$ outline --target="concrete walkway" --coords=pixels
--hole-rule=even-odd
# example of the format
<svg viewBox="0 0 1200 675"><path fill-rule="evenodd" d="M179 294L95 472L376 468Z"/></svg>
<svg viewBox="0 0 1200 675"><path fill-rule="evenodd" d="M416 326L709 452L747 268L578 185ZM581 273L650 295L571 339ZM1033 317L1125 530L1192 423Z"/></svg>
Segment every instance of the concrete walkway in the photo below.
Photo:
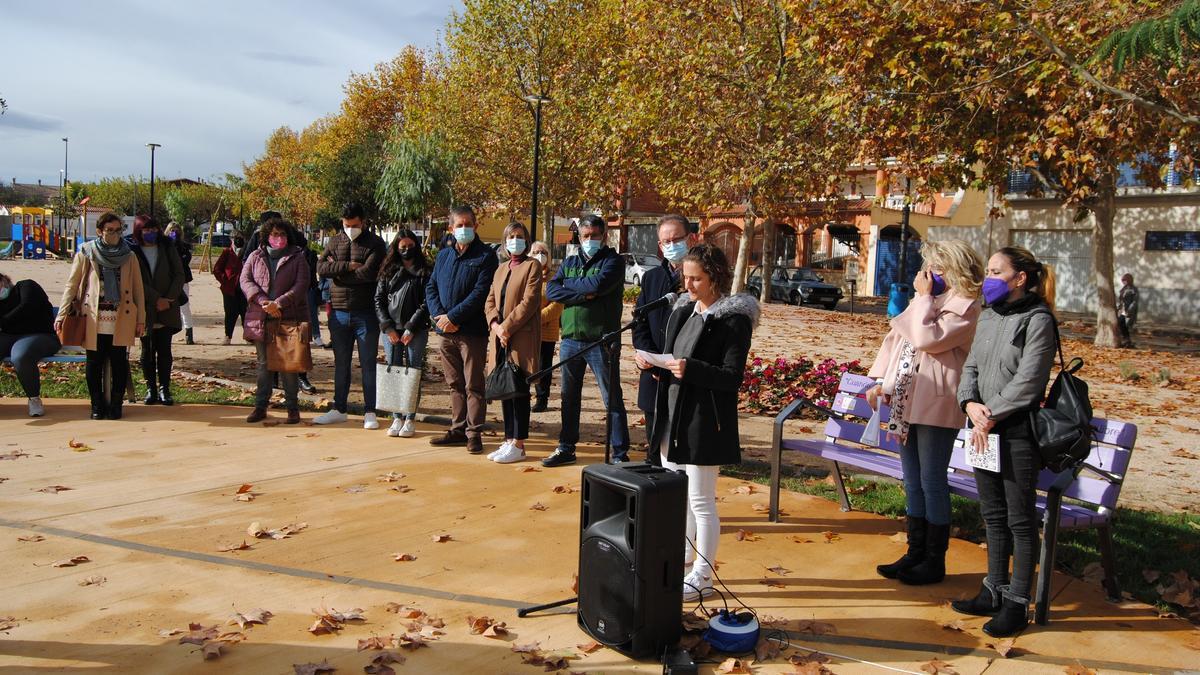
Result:
<svg viewBox="0 0 1200 675"><path fill-rule="evenodd" d="M633 662L606 648L585 656L576 646L589 641L568 611L518 620L515 608L570 596L577 559L579 494L554 489L579 487L581 466L544 470L532 463L502 466L455 449L432 449L426 439L441 430L424 424L415 439L396 439L349 424L332 427L245 425L245 408L182 405L171 409L126 406L127 420L90 422L83 401L50 401L45 419L24 418L24 400L0 400L0 458L0 500L0 553L5 573L0 583L0 672L203 673L291 673L292 665L327 660L341 672L359 672L377 652L356 650L360 639L404 633L409 620L384 609L389 602L414 607L445 620L445 634L425 648L402 652L409 660L398 672L535 673L543 668L524 664L512 646L538 642L543 650L572 649L581 656L569 669L594 673L662 672L658 664ZM1187 622L1160 618L1145 604L1107 604L1099 587L1058 574L1051 625L1027 629L1008 660L999 657L977 619L954 615L944 602L975 590L986 559L981 547L953 540L947 582L933 587L909 588L875 576L874 564L899 556L898 522L865 513L841 513L831 501L785 492L785 523L767 524L763 488L721 478L720 575L729 588L762 616L775 617L794 643L835 655L827 666L836 673L886 672L871 662L914 673L935 657L962 673L1058 673L1077 663L1099 671L1170 672L1200 665L1198 631ZM217 662L204 661L198 647L159 632L188 628L190 622L244 633L245 640L227 647ZM365 622L348 624L339 634L315 636L306 631L318 609L364 609ZM502 640L470 634L466 617L483 615L507 622L513 634ZM308 527L283 540L256 539L245 533L252 522L269 529L305 522ZM241 629L225 624L232 612L272 611L270 622ZM785 657L754 665L758 673L793 672ZM581 447L581 462L597 461L599 449ZM79 556L90 560L69 568L50 564ZM237 501L236 491L250 483L253 501ZM544 438L530 444L537 457L550 451ZM813 622L831 625L835 632L813 635ZM249 550L218 551L245 540ZM410 562L395 562L397 552L416 557ZM942 628L961 619L961 630Z"/></svg>

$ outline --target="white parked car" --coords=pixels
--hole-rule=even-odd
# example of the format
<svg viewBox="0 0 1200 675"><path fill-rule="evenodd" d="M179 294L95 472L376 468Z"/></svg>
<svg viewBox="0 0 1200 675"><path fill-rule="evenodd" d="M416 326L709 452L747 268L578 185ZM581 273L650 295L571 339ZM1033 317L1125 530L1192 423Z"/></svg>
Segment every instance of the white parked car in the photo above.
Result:
<svg viewBox="0 0 1200 675"><path fill-rule="evenodd" d="M623 253L622 257L625 263L625 282L636 286L640 286L641 279L648 270L658 266L662 263L658 257L650 255Z"/></svg>

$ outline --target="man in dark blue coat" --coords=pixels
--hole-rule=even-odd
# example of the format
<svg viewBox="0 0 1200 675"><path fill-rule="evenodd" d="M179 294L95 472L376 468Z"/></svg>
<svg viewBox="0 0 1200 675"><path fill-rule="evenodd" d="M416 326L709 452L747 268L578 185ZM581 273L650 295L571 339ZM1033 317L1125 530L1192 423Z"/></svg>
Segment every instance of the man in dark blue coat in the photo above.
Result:
<svg viewBox="0 0 1200 675"><path fill-rule="evenodd" d="M659 247L662 258L660 266L649 270L642 277L641 290L634 307L639 308L681 288L681 264L688 251L696 244L696 238L686 217L678 214L669 214L660 218L657 225ZM663 353L666 322L672 310L672 306L664 306L647 312L644 320L635 325L632 336L634 348L653 353ZM651 368L641 372L639 387L638 408L643 412L646 422L645 427L648 440L653 427L659 373L660 369ZM648 454L650 462L659 464L659 453L652 450Z"/></svg>
<svg viewBox="0 0 1200 675"><path fill-rule="evenodd" d="M442 339L440 349L446 381L451 391L452 426L444 435L431 441L433 445L466 445L469 453L478 454L484 451L481 436L486 410L484 370L489 330L484 315L484 305L499 263L495 251L475 237L476 220L474 211L465 205L450 210L449 224L456 245L443 248L438 254L426 290L427 307L435 329Z"/></svg>

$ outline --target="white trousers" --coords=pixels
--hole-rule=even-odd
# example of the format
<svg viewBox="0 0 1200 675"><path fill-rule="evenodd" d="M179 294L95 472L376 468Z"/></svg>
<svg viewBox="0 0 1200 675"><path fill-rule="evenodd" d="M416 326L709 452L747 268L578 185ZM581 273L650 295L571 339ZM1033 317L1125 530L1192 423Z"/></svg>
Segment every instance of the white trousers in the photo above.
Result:
<svg viewBox="0 0 1200 675"><path fill-rule="evenodd" d="M191 307L192 306L189 283L185 283L183 286L183 292L189 297L189 302L180 307L181 312L182 326L183 329L191 329L193 325Z"/></svg>
<svg viewBox="0 0 1200 675"><path fill-rule="evenodd" d="M685 561L693 561L693 570L709 578L714 575L710 564L715 561L719 540L720 523L717 511L716 488L719 466L704 466L688 464L676 464L669 461L665 451L659 450L663 467L671 470L684 472L688 479L688 506L686 524L686 537L690 543L685 543ZM696 549L704 557L696 558Z"/></svg>

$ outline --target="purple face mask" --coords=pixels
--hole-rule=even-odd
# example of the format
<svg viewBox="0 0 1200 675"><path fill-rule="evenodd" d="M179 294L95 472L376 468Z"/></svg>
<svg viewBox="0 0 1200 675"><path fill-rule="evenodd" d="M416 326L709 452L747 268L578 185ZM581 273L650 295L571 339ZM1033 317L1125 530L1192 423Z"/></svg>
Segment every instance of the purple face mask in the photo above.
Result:
<svg viewBox="0 0 1200 675"><path fill-rule="evenodd" d="M947 290L947 285L944 278L940 275L935 273L931 273L932 286L931 293L934 296L939 296Z"/></svg>
<svg viewBox="0 0 1200 675"><path fill-rule="evenodd" d="M996 277L987 277L982 284L982 293L984 301L988 305L993 305L1002 302L1008 297L1010 290L1006 282Z"/></svg>

